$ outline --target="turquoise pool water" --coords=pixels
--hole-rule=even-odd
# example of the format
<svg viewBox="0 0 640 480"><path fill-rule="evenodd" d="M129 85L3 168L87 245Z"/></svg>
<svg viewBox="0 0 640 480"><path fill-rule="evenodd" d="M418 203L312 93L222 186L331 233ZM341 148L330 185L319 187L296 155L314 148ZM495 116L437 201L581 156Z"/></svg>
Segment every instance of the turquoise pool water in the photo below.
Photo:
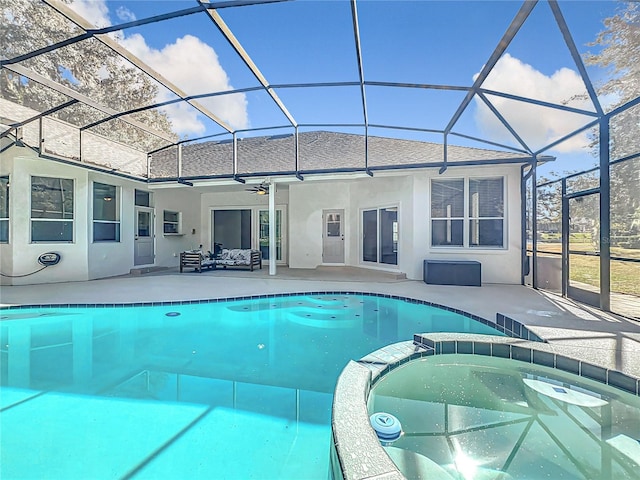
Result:
<svg viewBox="0 0 640 480"><path fill-rule="evenodd" d="M102 308L45 308L0 310L1 374L1 478L42 478L55 479L150 478L327 479L329 470L330 412L334 384L346 363L390 343L411 339L414 333L443 331L501 334L482 323L449 311L407 301L366 295L340 294L292 296L195 304Z"/></svg>
<svg viewBox="0 0 640 480"><path fill-rule="evenodd" d="M582 479L640 479L640 397L606 385L556 369L509 359L475 355L436 355L406 363L386 375L372 388L368 403L369 413L384 412L395 416L402 426L403 433L397 441L383 447L407 478L435 478L439 480Z"/></svg>

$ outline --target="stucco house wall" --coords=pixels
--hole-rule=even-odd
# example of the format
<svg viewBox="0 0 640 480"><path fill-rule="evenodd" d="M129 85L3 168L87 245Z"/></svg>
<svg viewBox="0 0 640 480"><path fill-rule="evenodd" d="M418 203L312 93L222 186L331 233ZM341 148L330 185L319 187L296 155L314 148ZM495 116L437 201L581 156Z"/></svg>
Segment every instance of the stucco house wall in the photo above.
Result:
<svg viewBox="0 0 640 480"><path fill-rule="evenodd" d="M88 280L126 274L134 267L134 189L151 191L146 183L94 171L77 166L39 158L35 152L27 148L13 147L3 151L0 166L0 174L10 176L10 224L9 243L0 244L2 273L14 277L0 277L2 284L16 285ZM152 191L155 208L155 266L177 266L179 262L179 252L193 246L192 230L200 231L200 195L187 189ZM73 242L31 242L30 202L31 175L74 179L74 231ZM120 242L92 242L92 185L94 181L120 187ZM163 213L164 209L181 212L184 236L163 236ZM39 255L46 252L58 252L61 256L60 263L32 275L20 277L43 267L37 261Z"/></svg>
<svg viewBox="0 0 640 480"><path fill-rule="evenodd" d="M482 262L482 281L486 283L520 284L520 259L521 252L520 167L516 165L466 168L462 167L450 168L441 176L436 169L399 174L377 174L373 177L347 181L305 182L291 185L289 210L291 241L289 266L293 268L314 268L322 264L322 210L345 208L345 265L380 269L405 273L409 279L422 280L424 259L473 260ZM452 178L489 177L504 176L506 186L505 209L506 242L504 248L450 247L432 247L430 233L430 179ZM398 265L378 265L362 262L361 240L362 236L362 211L367 209L398 206L399 230Z"/></svg>
<svg viewBox="0 0 640 480"><path fill-rule="evenodd" d="M353 254L349 258L348 265L401 272L406 272L413 262L414 252L414 246L411 240L413 201L413 183L410 174L399 175L380 173L371 178L365 178L355 181L351 190L351 209L350 222L355 230L350 239ZM362 242L362 211L385 207L398 207L399 236L398 255L398 265L388 265L367 263L363 261Z"/></svg>
<svg viewBox="0 0 640 480"><path fill-rule="evenodd" d="M323 228L322 211L329 209L344 209L346 218L352 217L350 201L352 183L344 180L329 180L327 181L291 184L289 188L289 200L290 204L289 221L290 246L289 251L289 267L294 268L314 268L323 263L322 256ZM357 233L357 228L352 220L344 224L345 246L345 258L347 263L352 256L353 244L352 239Z"/></svg>
<svg viewBox="0 0 640 480"><path fill-rule="evenodd" d="M520 284L521 245L520 165L452 167L440 176L435 168L377 172L374 177L347 178L332 174L324 178L290 182L276 187L276 205L285 212L285 260L290 268L314 268L322 264L322 211L330 209L345 209L345 265L386 270L405 273L409 279L422 280L422 261L427 258L479 260L482 264L482 279L484 283ZM30 276L13 278L2 277L2 284L22 284L88 280L129 273L134 266L135 209L134 189L151 191L155 210L155 266L176 267L179 263L179 252L202 244L206 250L212 249L211 212L215 209L268 209L268 196L253 195L237 185L207 187L213 192L174 183L148 183L64 163L39 158L32 149L15 146L3 151L0 173L10 176L10 243L0 245L2 272L9 275L22 275L39 269L38 256L46 251L56 251L62 255L61 263ZM506 243L504 248L468 248L432 247L430 236L430 186L432 178L461 178L503 176L506 184L505 213ZM74 241L70 243L30 243L30 178L32 174L74 179ZM399 228L398 265L374 264L362 261L362 211L369 208L398 207ZM92 185L94 181L115 185L120 188L120 242L92 242ZM163 210L181 212L181 235L163 235Z"/></svg>
<svg viewBox="0 0 640 480"><path fill-rule="evenodd" d="M200 231L199 242L205 250L213 250L213 245L211 219L212 210L221 209L236 210L234 209L268 210L269 206L269 200L268 195L256 195L247 190L250 186L242 187L241 191L223 191L217 192L203 193L200 197ZM289 190L284 186L276 187L276 195L275 199L276 207L283 209L285 216L285 220L288 224L289 217L288 213L289 197ZM252 230L258 226L253 221ZM251 247L257 249L257 244ZM253 241L256 235L252 235Z"/></svg>
<svg viewBox="0 0 640 480"><path fill-rule="evenodd" d="M197 248L201 241L202 229L200 221L200 194L188 188L155 189L144 184L137 189L150 191L153 196L153 203L155 210L155 230L156 238L155 251L156 255L155 260L155 266L174 267L179 266L179 253L189 249ZM165 235L163 228L163 216L164 210L181 213L181 235Z"/></svg>
<svg viewBox="0 0 640 480"><path fill-rule="evenodd" d="M9 234L10 236L9 243L0 243L0 272L9 272L13 271L13 244L11 240L12 229L10 225ZM13 157L5 156L4 154L0 154L0 176L9 176L13 169ZM4 148L9 143L9 139L0 139L0 149ZM0 276L0 285L3 284L8 283L8 279ZM13 207L13 202L8 206Z"/></svg>
<svg viewBox="0 0 640 480"><path fill-rule="evenodd" d="M487 283L521 284L521 230L520 165L504 165L500 166L467 167L451 168L441 175L435 169L414 176L415 187L414 200L415 210L413 224L417 226L414 236L416 261L407 273L408 278L422 279L422 258L439 259L479 260L482 265L482 282ZM495 177L504 176L506 188L505 205L505 216L506 240L504 248L482 248L478 247L462 248L432 247L430 240L429 216L430 208L430 178L468 178Z"/></svg>
<svg viewBox="0 0 640 480"><path fill-rule="evenodd" d="M40 160L34 152L25 148L12 148L2 153L3 174L8 174L10 182L10 198L9 211L10 219L9 236L10 254L12 258L11 268L6 269L3 260L3 273L15 276L26 275L15 278L1 277L2 283L14 285L88 280L89 276L87 255L89 228L86 212L87 208L88 170L62 164ZM30 207L31 177L34 173L40 176L73 179L74 183L74 240L71 244L66 242L46 243L31 243L30 220ZM63 258L58 265L47 268L33 275L27 275L42 268L37 259L44 252L57 252Z"/></svg>

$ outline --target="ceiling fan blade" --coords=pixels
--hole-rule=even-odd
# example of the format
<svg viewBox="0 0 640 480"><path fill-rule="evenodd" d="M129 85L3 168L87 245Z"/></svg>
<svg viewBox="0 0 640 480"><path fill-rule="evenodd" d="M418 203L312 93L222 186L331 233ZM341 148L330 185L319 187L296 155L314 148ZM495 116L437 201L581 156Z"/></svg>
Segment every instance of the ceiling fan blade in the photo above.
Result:
<svg viewBox="0 0 640 480"><path fill-rule="evenodd" d="M263 183L258 185L253 186L250 188L246 188L245 191L248 191L252 193L259 194L268 194L269 192L269 185Z"/></svg>

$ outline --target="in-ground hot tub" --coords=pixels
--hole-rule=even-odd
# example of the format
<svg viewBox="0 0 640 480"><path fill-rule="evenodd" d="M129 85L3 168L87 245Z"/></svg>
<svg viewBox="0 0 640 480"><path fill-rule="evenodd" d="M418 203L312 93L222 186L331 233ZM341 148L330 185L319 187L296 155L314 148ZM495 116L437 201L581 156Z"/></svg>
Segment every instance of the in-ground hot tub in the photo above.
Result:
<svg viewBox="0 0 640 480"><path fill-rule="evenodd" d="M371 390L368 403L369 413L386 412L395 416L402 426L402 434L399 439L384 448L401 472L408 478L469 479L609 478L613 479L640 478L640 398L605 385L554 369L503 358L461 354L429 356L406 363L380 379Z"/></svg>
<svg viewBox="0 0 640 480"><path fill-rule="evenodd" d="M335 471L345 478L362 479L383 475L387 478L436 478L441 480L570 478L575 479L640 479L640 381L636 378L555 353L552 346L505 338L450 336L430 335L392 346L399 353L387 362L373 361L385 357L379 351L349 365L340 377L334 400L333 432ZM376 436L369 417L381 413L399 421L403 432L396 441Z"/></svg>

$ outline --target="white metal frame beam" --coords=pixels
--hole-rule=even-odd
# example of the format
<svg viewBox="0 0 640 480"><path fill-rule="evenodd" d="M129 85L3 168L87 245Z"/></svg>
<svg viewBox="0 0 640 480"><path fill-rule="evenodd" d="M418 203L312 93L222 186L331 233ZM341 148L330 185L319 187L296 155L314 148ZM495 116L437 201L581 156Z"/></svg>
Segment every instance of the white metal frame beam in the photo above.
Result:
<svg viewBox="0 0 640 480"><path fill-rule="evenodd" d="M96 102L89 97L78 92L72 89L47 78L21 65L5 65L4 68L24 77L41 84L55 91L78 101L88 106L111 116L119 113L111 107L102 105ZM143 123L135 120L124 117L121 120L150 134L174 144L175 138L163 132L153 130Z"/></svg>
<svg viewBox="0 0 640 480"><path fill-rule="evenodd" d="M293 127L297 127L297 123L282 101L257 66L219 14L214 8L208 7L207 13L216 26L239 56L247 66L253 74L280 109L289 121ZM211 5L210 3L199 0L201 5Z"/></svg>
<svg viewBox="0 0 640 480"><path fill-rule="evenodd" d="M145 62L114 40L109 34L99 34L93 36L99 41L138 68L154 80L191 105L204 115L231 133L234 130L225 122L198 102L191 100L187 94L175 84L171 82ZM48 5L69 20L85 31L96 30L95 26L72 10L67 4L63 3L59 0L42 0Z"/></svg>

